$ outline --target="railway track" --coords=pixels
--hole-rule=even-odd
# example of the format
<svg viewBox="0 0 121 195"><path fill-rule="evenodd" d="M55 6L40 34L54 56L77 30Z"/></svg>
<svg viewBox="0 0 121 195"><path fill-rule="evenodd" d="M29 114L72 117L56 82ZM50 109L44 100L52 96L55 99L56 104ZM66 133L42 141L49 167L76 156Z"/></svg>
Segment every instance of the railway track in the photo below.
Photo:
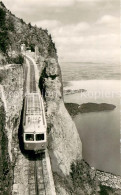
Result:
<svg viewBox="0 0 121 195"><path fill-rule="evenodd" d="M41 154L36 154L32 153L29 155L28 153L27 157L29 160L28 180L28 189L29 195L47 195L46 189L47 185L46 185L48 181L46 180L48 179L44 178L44 173L48 174L47 173L47 170L45 157L45 153ZM30 76L29 91L29 93L32 93L37 91L36 80L35 75L35 71L33 63L29 58L27 58L29 62L30 68L30 75L26 75L29 76ZM27 69L26 72L27 74Z"/></svg>
<svg viewBox="0 0 121 195"><path fill-rule="evenodd" d="M27 81L26 76L28 73L28 67L26 65L24 68L24 91L23 91L25 95L26 90L27 92L26 86L27 88Z"/></svg>
<svg viewBox="0 0 121 195"><path fill-rule="evenodd" d="M36 92L36 83L35 74L35 70L32 62L29 60L30 64L30 93L35 92Z"/></svg>
<svg viewBox="0 0 121 195"><path fill-rule="evenodd" d="M43 167L43 159L45 158L45 154L36 154L38 155L33 155L33 156L29 158L29 170L28 181L29 195L47 195L46 190L46 184L43 172L43 168L44 169L47 167Z"/></svg>

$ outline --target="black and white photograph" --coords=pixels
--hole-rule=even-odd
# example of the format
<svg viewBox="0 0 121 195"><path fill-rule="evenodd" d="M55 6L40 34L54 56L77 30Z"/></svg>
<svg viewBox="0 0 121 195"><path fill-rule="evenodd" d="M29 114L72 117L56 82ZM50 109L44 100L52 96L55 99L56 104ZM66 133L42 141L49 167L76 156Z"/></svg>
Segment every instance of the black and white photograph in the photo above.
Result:
<svg viewBox="0 0 121 195"><path fill-rule="evenodd" d="M121 74L120 61L121 57L120 42L120 35L121 31L120 20L120 11L121 5L120 0L12 0L2 0L0 3L0 195L121 195Z"/></svg>

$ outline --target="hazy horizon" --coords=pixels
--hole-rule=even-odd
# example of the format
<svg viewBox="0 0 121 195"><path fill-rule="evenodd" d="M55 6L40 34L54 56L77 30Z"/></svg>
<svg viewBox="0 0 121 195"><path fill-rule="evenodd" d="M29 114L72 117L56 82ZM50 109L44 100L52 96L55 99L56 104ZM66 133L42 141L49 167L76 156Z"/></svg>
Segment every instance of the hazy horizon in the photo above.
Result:
<svg viewBox="0 0 121 195"><path fill-rule="evenodd" d="M18 17L24 19L27 23L31 22L33 26L35 23L38 27L42 27L44 29L48 29L49 33L51 33L57 49L60 63L62 61L74 61L75 58L77 62L78 61L96 61L94 62L103 61L120 61L120 0L58 0L25 0L13 0L11 4L11 0L3 0L5 6L14 14Z"/></svg>

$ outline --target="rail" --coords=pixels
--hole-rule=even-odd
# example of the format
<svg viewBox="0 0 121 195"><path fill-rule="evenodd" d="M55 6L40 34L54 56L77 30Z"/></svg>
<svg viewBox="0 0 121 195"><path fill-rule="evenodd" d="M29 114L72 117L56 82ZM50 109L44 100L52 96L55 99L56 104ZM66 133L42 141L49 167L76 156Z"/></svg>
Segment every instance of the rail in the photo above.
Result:
<svg viewBox="0 0 121 195"><path fill-rule="evenodd" d="M29 162L29 178L28 182L29 186L29 195L47 195L46 191L46 187L43 171L44 167L43 169L43 159L45 158L45 154L43 153L44 154L32 155L34 156L30 157Z"/></svg>
<svg viewBox="0 0 121 195"><path fill-rule="evenodd" d="M14 178L12 190L12 195L18 194L27 195L56 195L54 182L52 173L50 160L47 148L44 154L42 155L36 154L35 156L34 152L27 152L23 150L24 151L20 150L24 148L18 148L18 142L15 142L15 151L18 156L17 156L15 165L14 170ZM26 65L24 68L24 76L25 80L24 85L24 95L30 94L30 88L32 88L31 90L34 95L35 87L35 81L36 83L36 91L35 93L39 94L40 92L38 87L37 84L39 80L39 75L38 71L37 66L34 61L30 56L26 57ZM43 112L45 113L42 97L40 93L39 100L42 105ZM1 89L1 85L0 87L1 95L4 101L4 89L5 88ZM37 104L38 103L35 103L35 108ZM10 149L8 153L11 153ZM36 99L35 97L35 102L37 102ZM31 81L31 86L30 83L30 79ZM45 117L45 121L46 123L46 119ZM23 118L24 120L24 115Z"/></svg>
<svg viewBox="0 0 121 195"><path fill-rule="evenodd" d="M46 150L45 153L41 154L37 154L30 157L29 158L29 164L28 179L28 183L29 195L50 195L50 194L54 195L56 194L55 191L53 179L52 174L48 173L48 171L51 172L51 170L50 166L48 162L49 161L46 154L47 154ZM25 56L29 64L28 64L29 66L27 70L26 70L28 73L27 77L29 77L28 80L29 81L28 84L29 91L27 90L30 93L39 93L39 89L37 87L36 79L38 82L38 78L37 71L35 72L36 69L34 65L35 65L33 61L29 57ZM45 126L47 126L46 121L44 107L43 100L41 94L40 95L40 101L42 109L42 115ZM47 173L48 174L48 178L47 175Z"/></svg>

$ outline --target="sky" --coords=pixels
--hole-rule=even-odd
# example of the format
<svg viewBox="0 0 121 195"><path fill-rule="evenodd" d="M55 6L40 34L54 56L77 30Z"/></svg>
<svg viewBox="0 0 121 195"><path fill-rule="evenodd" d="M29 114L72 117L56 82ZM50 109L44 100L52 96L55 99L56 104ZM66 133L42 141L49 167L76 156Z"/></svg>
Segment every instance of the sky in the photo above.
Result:
<svg viewBox="0 0 121 195"><path fill-rule="evenodd" d="M120 0L11 0L2 0L5 5L12 13L21 18L27 23L31 22L31 24L47 29L52 36L54 42L55 42L58 54L59 61L78 62L104 62L106 63L111 62L115 62L119 63L120 59Z"/></svg>

